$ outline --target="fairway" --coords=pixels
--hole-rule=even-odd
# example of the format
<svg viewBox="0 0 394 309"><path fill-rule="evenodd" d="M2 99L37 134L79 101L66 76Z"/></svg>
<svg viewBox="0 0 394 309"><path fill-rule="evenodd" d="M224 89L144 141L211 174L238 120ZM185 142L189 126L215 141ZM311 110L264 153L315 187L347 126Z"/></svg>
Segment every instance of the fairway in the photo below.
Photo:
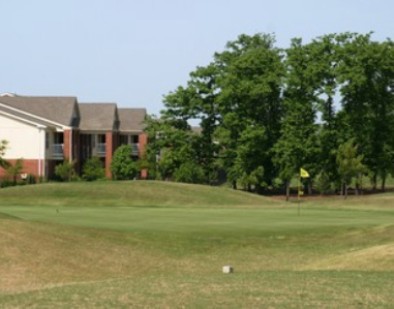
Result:
<svg viewBox="0 0 394 309"><path fill-rule="evenodd" d="M267 308L393 308L394 298L394 194L386 194L343 200L335 197L302 201L300 215L297 210L297 203L257 196L224 188L219 188L147 181L143 182L48 184L0 189L0 307L9 308L23 307L36 308L48 307L65 308L75 307L158 308ZM236 271L230 275L221 274L222 265L232 265Z"/></svg>

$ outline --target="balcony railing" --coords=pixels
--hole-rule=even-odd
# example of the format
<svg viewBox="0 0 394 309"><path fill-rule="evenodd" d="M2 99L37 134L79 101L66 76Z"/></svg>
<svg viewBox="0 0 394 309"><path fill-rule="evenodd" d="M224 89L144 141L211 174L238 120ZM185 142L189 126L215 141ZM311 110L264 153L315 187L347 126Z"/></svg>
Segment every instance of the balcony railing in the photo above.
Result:
<svg viewBox="0 0 394 309"><path fill-rule="evenodd" d="M63 159L64 157L64 144L54 144L51 146L52 152L52 156L57 159Z"/></svg>
<svg viewBox="0 0 394 309"><path fill-rule="evenodd" d="M138 156L139 154L139 147L138 143L134 143L132 144L131 145L132 151L132 155L134 156Z"/></svg>
<svg viewBox="0 0 394 309"><path fill-rule="evenodd" d="M105 155L106 153L106 143L98 143L96 149L97 155Z"/></svg>

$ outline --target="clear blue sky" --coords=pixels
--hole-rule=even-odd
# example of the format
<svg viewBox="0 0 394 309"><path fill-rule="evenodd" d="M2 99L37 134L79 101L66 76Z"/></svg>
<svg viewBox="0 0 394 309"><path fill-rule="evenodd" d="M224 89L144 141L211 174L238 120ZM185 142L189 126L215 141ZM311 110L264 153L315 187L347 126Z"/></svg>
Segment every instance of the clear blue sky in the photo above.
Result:
<svg viewBox="0 0 394 309"><path fill-rule="evenodd" d="M278 47L287 47L292 37L301 37L306 41L324 34L349 31L363 33L374 31L373 39L382 40L393 37L394 25L393 20L394 0L192 0L11 0L0 0L0 40L0 92L13 92L23 95L66 95L77 96L80 102L114 102L123 107L146 107L149 113L158 114L163 107L162 96L187 82L188 75L195 67L209 64L215 51L222 51L227 41L235 40L239 34L275 33Z"/></svg>

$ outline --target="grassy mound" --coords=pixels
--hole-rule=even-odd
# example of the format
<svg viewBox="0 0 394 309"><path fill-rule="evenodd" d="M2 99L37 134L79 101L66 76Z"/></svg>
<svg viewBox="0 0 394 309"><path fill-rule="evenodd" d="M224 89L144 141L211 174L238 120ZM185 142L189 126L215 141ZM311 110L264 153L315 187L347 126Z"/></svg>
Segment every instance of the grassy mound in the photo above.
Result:
<svg viewBox="0 0 394 309"><path fill-rule="evenodd" d="M0 190L1 205L28 205L73 206L77 205L92 206L178 206L184 207L235 206L262 205L267 203L267 199L256 195L221 187L215 187L167 182L151 181L133 181L117 182L103 181L105 182L49 183L40 185L12 187Z"/></svg>

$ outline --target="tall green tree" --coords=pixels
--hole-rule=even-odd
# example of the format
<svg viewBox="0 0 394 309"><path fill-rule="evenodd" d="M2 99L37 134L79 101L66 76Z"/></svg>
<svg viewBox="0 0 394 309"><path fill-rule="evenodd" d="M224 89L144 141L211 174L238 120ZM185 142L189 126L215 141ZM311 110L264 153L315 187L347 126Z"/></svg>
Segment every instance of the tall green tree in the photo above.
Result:
<svg viewBox="0 0 394 309"><path fill-rule="evenodd" d="M342 185L341 191L346 199L348 195L348 187L354 177L361 178L363 173L367 172L366 166L362 163L363 159L363 155L358 154L357 146L354 144L354 140L352 139L340 145L337 154L338 173L339 173L341 179Z"/></svg>
<svg viewBox="0 0 394 309"><path fill-rule="evenodd" d="M174 126L173 119L156 119L152 118L147 121L147 126L146 130L150 142L149 142L146 153L146 158L150 171L150 175L156 179L169 180L175 180L175 175L178 169L187 162L191 162L195 164L200 164L197 143L198 137L189 127L185 129ZM183 169L186 170L192 165L184 165ZM178 180L183 177L177 177Z"/></svg>
<svg viewBox="0 0 394 309"><path fill-rule="evenodd" d="M252 160L263 174L261 184L271 184L276 172L272 160L272 149L280 133L280 122L282 114L282 86L284 74L284 67L282 61L282 51L274 46L275 39L272 35L259 34L252 36L242 35L236 40L228 43L224 52L215 54L215 62L222 71L217 80L221 90L218 99L220 112L222 116L221 128L217 131L217 138L222 148L221 154L224 167L229 174L233 175L232 180L235 185L238 175L248 175L253 171L249 168L245 169L249 164L247 156L242 155L245 151L245 145L254 143L254 135L249 133L253 130L258 130L260 144L257 151L260 156L254 156ZM246 141L247 137L251 139Z"/></svg>
<svg viewBox="0 0 394 309"><path fill-rule="evenodd" d="M392 115L394 111L394 92L393 88L394 78L394 44L390 40L383 43L372 41L371 35L348 34L342 36L343 48L342 59L340 69L342 101L343 107L348 116L349 125L353 130L353 134L360 149L364 156L364 161L372 174L372 183L376 189L378 176L382 179L382 189L384 189L386 176L393 168L393 148L394 121Z"/></svg>
<svg viewBox="0 0 394 309"><path fill-rule="evenodd" d="M320 173L320 180L324 178L328 182L334 183L338 180L338 176L336 162L336 151L338 147L339 132L340 128L337 116L336 106L336 102L338 91L337 65L340 60L339 57L340 45L336 39L336 35L330 34L318 38L312 41L308 46L311 60L309 64L309 69L314 76L313 78L316 85L314 90L317 101L317 110L321 116L318 125L318 138L319 146L318 156L316 159L319 163L316 167L316 173Z"/></svg>
<svg viewBox="0 0 394 309"><path fill-rule="evenodd" d="M163 119L176 128L184 130L190 130L188 120L198 121L202 130L199 135L198 150L197 150L200 163L205 175L206 183L214 183L216 180L217 170L215 162L218 150L218 146L214 139L214 133L220 121L220 116L217 105L218 86L216 82L218 69L215 65L211 64L205 67L199 67L194 71L190 73L190 79L185 87L178 87L176 91L169 93L164 99L164 104L166 109L163 113Z"/></svg>
<svg viewBox="0 0 394 309"><path fill-rule="evenodd" d="M286 197L289 198L289 187L291 178L295 176L301 167L305 168L313 175L313 171L317 157L317 147L316 104L318 100L316 95L317 81L311 63L310 50L310 46L303 45L301 39L294 39L290 47L287 51L286 63L287 67L286 88L284 94L284 116L282 120L282 126L281 135L275 146L275 161L278 167L280 176L284 182L286 187Z"/></svg>

